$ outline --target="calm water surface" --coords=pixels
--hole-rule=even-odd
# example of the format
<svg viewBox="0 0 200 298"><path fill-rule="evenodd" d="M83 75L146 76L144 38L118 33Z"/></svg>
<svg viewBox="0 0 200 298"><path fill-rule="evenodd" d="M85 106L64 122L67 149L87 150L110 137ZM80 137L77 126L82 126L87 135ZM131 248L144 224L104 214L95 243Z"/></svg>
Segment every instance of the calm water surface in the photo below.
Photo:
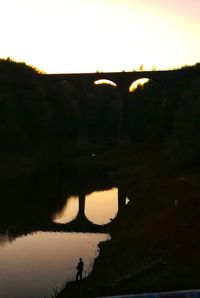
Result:
<svg viewBox="0 0 200 298"><path fill-rule="evenodd" d="M0 297L5 298L39 298L50 297L56 287L59 291L66 282L75 279L76 272L75 268L78 261L79 257L83 258L85 264L84 269L84 277L91 273L94 261L99 253L98 243L109 240L110 236L108 232L98 230L98 227L106 226L117 216L119 207L118 188L113 188L105 191L98 191L92 192L87 195L75 196L67 196L61 207L53 213L49 221L43 218L42 221L33 216L33 220L38 222L36 227L32 228L32 217L30 220L28 214L26 219L27 225L16 229L12 226L9 227L0 234Z"/></svg>
<svg viewBox="0 0 200 298"><path fill-rule="evenodd" d="M0 297L4 298L41 297L49 297L55 288L61 289L65 282L74 279L76 272L75 265L78 261L78 257L82 256L85 262L84 275L85 276L91 273L94 260L98 255L98 243L109 239L109 234L77 233L59 233L37 232L36 233L18 238L12 242L3 243L0 248L0 262L1 266L0 273Z"/></svg>
<svg viewBox="0 0 200 298"><path fill-rule="evenodd" d="M111 219L115 218L117 214L118 210L118 188L114 188L109 190L92 192L92 193L85 196L84 213L87 219L91 222L95 224L102 225L109 223ZM55 214L53 221L59 223L67 223L71 221L77 217L79 210L79 196L67 198L65 205L61 211Z"/></svg>

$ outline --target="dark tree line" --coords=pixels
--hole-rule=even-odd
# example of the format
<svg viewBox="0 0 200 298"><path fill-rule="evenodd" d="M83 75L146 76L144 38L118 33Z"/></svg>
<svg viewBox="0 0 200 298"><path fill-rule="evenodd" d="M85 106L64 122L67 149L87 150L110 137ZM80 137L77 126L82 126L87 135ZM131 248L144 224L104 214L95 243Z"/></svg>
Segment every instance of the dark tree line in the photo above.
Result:
<svg viewBox="0 0 200 298"><path fill-rule="evenodd" d="M6 148L10 147L15 149L26 144L36 144L47 141L61 139L66 143L77 140L82 133L86 134L91 141L101 141L108 138L116 140L120 137L126 136L134 143L162 143L170 154L174 163L191 162L196 163L200 149L200 87L199 64L188 68L195 73L194 78L186 78L179 83L171 86L164 90L162 86L152 81L140 87L131 93L122 94L118 88L107 85L92 86L84 96L75 86L67 82L48 82L43 79L41 73L23 63L18 63L8 59L0 59L0 137L2 146Z"/></svg>

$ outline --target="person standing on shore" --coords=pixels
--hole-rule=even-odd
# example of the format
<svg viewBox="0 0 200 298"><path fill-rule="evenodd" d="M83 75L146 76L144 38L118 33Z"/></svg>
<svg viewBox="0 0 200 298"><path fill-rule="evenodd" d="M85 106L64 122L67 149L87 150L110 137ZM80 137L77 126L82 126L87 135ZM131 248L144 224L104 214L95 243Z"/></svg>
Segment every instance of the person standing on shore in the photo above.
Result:
<svg viewBox="0 0 200 298"><path fill-rule="evenodd" d="M77 282L80 277L80 280L82 280L82 274L84 265L84 261L83 263L82 258L79 258L79 261L76 268L77 269L76 280Z"/></svg>

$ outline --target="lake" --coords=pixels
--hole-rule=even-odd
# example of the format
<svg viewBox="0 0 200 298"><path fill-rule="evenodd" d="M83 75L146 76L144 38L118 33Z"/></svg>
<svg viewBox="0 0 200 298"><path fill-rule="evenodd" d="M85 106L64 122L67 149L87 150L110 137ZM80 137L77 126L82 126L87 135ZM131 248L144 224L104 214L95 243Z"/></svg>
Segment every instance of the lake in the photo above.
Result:
<svg viewBox="0 0 200 298"><path fill-rule="evenodd" d="M0 242L0 297L9 298L19 298L24 297L31 298L50 297L57 290L61 290L68 281L75 280L76 272L76 267L79 257L83 257L84 265L83 278L91 273L95 259L99 253L99 242L110 240L109 226L119 213L120 206L127 203L128 199L106 174L102 176L102 171L91 176L91 172L87 170L87 175L80 176L80 171L71 172L68 168L63 171L54 170L48 171L17 181L5 181L1 183Z"/></svg>

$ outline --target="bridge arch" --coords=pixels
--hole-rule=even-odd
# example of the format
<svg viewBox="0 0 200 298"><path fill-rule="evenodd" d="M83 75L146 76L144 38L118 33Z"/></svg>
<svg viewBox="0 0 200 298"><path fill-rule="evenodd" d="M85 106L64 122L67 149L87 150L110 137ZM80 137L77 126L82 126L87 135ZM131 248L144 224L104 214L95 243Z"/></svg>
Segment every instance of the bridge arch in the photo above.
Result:
<svg viewBox="0 0 200 298"><path fill-rule="evenodd" d="M150 81L152 80L149 78L140 78L138 79L133 81L129 87L129 92L134 92L138 87L141 88Z"/></svg>
<svg viewBox="0 0 200 298"><path fill-rule="evenodd" d="M115 140L130 139L130 140L134 139L134 128L133 117L130 112L135 111L134 116L140 118L144 118L144 114L140 105L147 104L151 105L152 111L154 107L151 103L149 94L150 88L142 88L142 92L128 92L133 82L139 79L146 78L160 86L159 94L152 95L152 98L158 109L163 113L162 108L167 107L168 101L167 90L168 86L172 86L186 76L190 75L187 71L144 71L96 73L66 74L61 74L41 75L45 80L52 81L58 81L63 80L72 83L77 90L81 90L79 100L77 97L75 111L78 115L77 128L78 144L83 145L90 141L95 141L97 137L112 138ZM110 88L95 87L94 81L108 80L117 85L117 88ZM102 122L98 124L96 114ZM105 96L107 91L111 93L107 97ZM140 108L142 117L140 117L138 112ZM110 109L112 117L109 117L109 109ZM101 96L105 100L100 102ZM141 103L142 96L144 100ZM97 104L99 104L98 110L97 108Z"/></svg>
<svg viewBox="0 0 200 298"><path fill-rule="evenodd" d="M41 78L46 80L53 81L58 81L63 80L70 81L76 84L77 87L81 87L81 89L86 91L91 84L96 80L103 79L111 80L115 82L120 89L127 90L128 85L130 86L131 82L138 79L143 78L148 78L153 80L157 80L163 85L168 85L181 80L186 77L190 77L195 76L199 71L195 72L189 69L181 69L179 70L170 70L148 71L143 71L121 72L109 72L83 73L59 74L41 74Z"/></svg>
<svg viewBox="0 0 200 298"><path fill-rule="evenodd" d="M159 142L163 141L164 136L168 126L167 121L168 106L166 101L165 90L165 85L156 78L152 78L147 76L142 80L137 80L133 82L133 89L129 93L125 107L125 112L126 118L124 118L124 127L126 128L127 134L132 142L155 142L155 140Z"/></svg>
<svg viewBox="0 0 200 298"><path fill-rule="evenodd" d="M100 79L102 80L93 80L87 93L85 99L85 111L86 115L87 131L89 138L91 142L95 141L98 138L107 139L111 138L116 141L118 140L119 123L120 119L121 96L120 91L117 85L114 80Z"/></svg>
<svg viewBox="0 0 200 298"><path fill-rule="evenodd" d="M114 81L107 79L98 79L94 81L93 84L96 85L107 85L115 87L117 87L117 85Z"/></svg>

